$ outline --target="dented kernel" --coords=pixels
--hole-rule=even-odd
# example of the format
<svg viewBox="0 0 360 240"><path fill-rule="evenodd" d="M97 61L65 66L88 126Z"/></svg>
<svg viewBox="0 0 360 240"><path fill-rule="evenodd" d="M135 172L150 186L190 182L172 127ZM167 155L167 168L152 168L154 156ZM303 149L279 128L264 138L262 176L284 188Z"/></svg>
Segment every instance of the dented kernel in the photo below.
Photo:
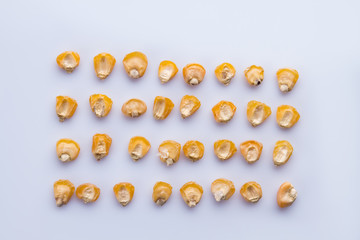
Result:
<svg viewBox="0 0 360 240"><path fill-rule="evenodd" d="M100 193L100 189L95 185L90 183L84 183L86 184L82 184L76 188L76 196L80 199L85 203L95 202L99 197Z"/></svg>
<svg viewBox="0 0 360 240"><path fill-rule="evenodd" d="M90 106L92 110L98 118L101 118L107 116L111 110L112 106L113 103L111 99L105 95L101 94L94 94L90 96L89 100Z"/></svg>
<svg viewBox="0 0 360 240"><path fill-rule="evenodd" d="M76 110L78 105L76 101L76 100L73 99L67 96L57 96L56 99L56 112L60 122L62 122L66 119L68 119L72 117Z"/></svg>
<svg viewBox="0 0 360 240"><path fill-rule="evenodd" d="M256 86L261 84L264 78L264 70L261 66L257 66L253 65L245 69L244 73L245 75L245 77L250 85Z"/></svg>
<svg viewBox="0 0 360 240"><path fill-rule="evenodd" d="M192 181L183 185L180 190L181 195L185 203L190 207L195 207L200 201L203 193L203 189L200 185L195 182L192 182Z"/></svg>
<svg viewBox="0 0 360 240"><path fill-rule="evenodd" d="M182 118L184 118L184 119L192 115L200 108L201 104L199 100L194 96L185 95L181 100L180 106L180 110Z"/></svg>
<svg viewBox="0 0 360 240"><path fill-rule="evenodd" d="M107 53L100 53L94 57L94 67L96 75L99 79L103 80L107 78L110 74L115 66L116 60L111 54Z"/></svg>
<svg viewBox="0 0 360 240"><path fill-rule="evenodd" d="M200 84L203 80L206 72L203 66L199 65L201 64L192 63L187 65L183 68L183 74L184 80L187 84L192 85L196 85Z"/></svg>
<svg viewBox="0 0 360 240"><path fill-rule="evenodd" d="M135 187L130 183L126 182L123 182L116 184L113 188L114 193L117 200L122 206L124 206L128 205L131 201L133 197L135 189Z"/></svg>
<svg viewBox="0 0 360 240"><path fill-rule="evenodd" d="M297 197L297 192L296 190L291 183L288 182L284 182L280 187L277 194L277 202L279 207L282 208L283 208L291 206L296 199Z"/></svg>
<svg viewBox="0 0 360 240"><path fill-rule="evenodd" d="M56 60L59 67L65 70L66 72L71 73L73 72L75 68L79 65L80 59L80 57L78 53L71 51L66 51L57 56Z"/></svg>
<svg viewBox="0 0 360 240"><path fill-rule="evenodd" d="M254 100L248 102L247 109L247 118L253 127L255 127L259 125L265 121L271 114L271 108L265 104Z"/></svg>
<svg viewBox="0 0 360 240"><path fill-rule="evenodd" d="M277 141L274 148L273 155L273 159L274 165L278 166L283 165L286 163L287 163L291 156L293 151L293 147L292 146L288 141L284 140L280 141Z"/></svg>
<svg viewBox="0 0 360 240"><path fill-rule="evenodd" d="M298 72L294 69L288 68L282 68L284 69L279 69L277 72L277 76L279 88L282 92L288 92L292 90L296 83L299 77L299 76Z"/></svg>
<svg viewBox="0 0 360 240"><path fill-rule="evenodd" d="M222 123L226 123L230 121L233 117L236 111L236 107L232 102L226 101L221 101L215 105L212 109L213 114L216 121L217 122Z"/></svg>
<svg viewBox="0 0 360 240"><path fill-rule="evenodd" d="M108 155L112 140L107 134L95 134L93 137L92 152L94 156L98 161L102 159L106 156Z"/></svg>
<svg viewBox="0 0 360 240"><path fill-rule="evenodd" d="M282 105L278 107L276 115L276 119L279 126L285 128L290 128L295 125L298 121L300 117L299 113L298 112L294 107L287 105Z"/></svg>
<svg viewBox="0 0 360 240"><path fill-rule="evenodd" d="M74 194L75 188L73 184L68 180L64 180L60 179L54 183L54 195L56 203L57 206L60 207L67 204L70 200L73 194Z"/></svg>
<svg viewBox="0 0 360 240"><path fill-rule="evenodd" d="M131 138L128 147L128 152L131 158L135 161L137 161L145 156L148 152L151 146L149 141L145 138L140 136L136 136L136 137Z"/></svg>
<svg viewBox="0 0 360 240"><path fill-rule="evenodd" d="M183 147L183 151L185 156L189 159L194 162L199 160L203 157L204 153L204 146L201 142L197 141L187 141Z"/></svg>
<svg viewBox="0 0 360 240"><path fill-rule="evenodd" d="M217 157L222 161L230 159L235 153L236 153L237 149L235 145L232 141L228 140L219 140L214 143L214 152Z"/></svg>
<svg viewBox="0 0 360 240"><path fill-rule="evenodd" d="M248 182L243 185L240 190L240 193L246 201L253 203L255 203L259 201L261 199L262 195L262 190L260 184L256 183L258 182L250 181L252 182Z"/></svg>
<svg viewBox="0 0 360 240"><path fill-rule="evenodd" d="M248 140L250 141L246 141L240 144L240 151L245 160L249 163L253 163L259 160L259 159L261 155L263 146L260 142L252 140Z"/></svg>
<svg viewBox="0 0 360 240"><path fill-rule="evenodd" d="M217 66L215 70L215 74L219 82L225 85L225 86L229 85L231 81L235 75L236 71L232 64L228 63L222 63L221 65Z"/></svg>
<svg viewBox="0 0 360 240"><path fill-rule="evenodd" d="M146 70L148 63L148 61L146 55L140 52L135 51L126 55L123 60L123 64L126 71L129 77L135 79L139 78L143 76Z"/></svg>
<svg viewBox="0 0 360 240"><path fill-rule="evenodd" d="M123 104L122 109L123 114L126 116L134 118L138 117L142 115L147 111L147 108L146 103L139 99L131 99L129 100Z"/></svg>
<svg viewBox="0 0 360 240"><path fill-rule="evenodd" d="M219 178L212 182L211 187L211 191L216 201L219 202L223 200L227 200L233 195L235 191L235 187L232 181L223 178Z"/></svg>
<svg viewBox="0 0 360 240"><path fill-rule="evenodd" d="M159 181L154 185L153 190L152 198L155 203L160 206L164 205L170 197L172 193L172 186L169 184L168 183Z"/></svg>
<svg viewBox="0 0 360 240"><path fill-rule="evenodd" d="M169 61L165 60L167 61L162 61L159 66L158 72L158 76L162 84L169 82L177 73L178 71L178 69L174 62Z"/></svg>
<svg viewBox="0 0 360 240"><path fill-rule="evenodd" d="M174 106L173 102L168 98L160 96L157 96L154 101L153 112L153 117L158 120L162 120L166 119L171 112Z"/></svg>
<svg viewBox="0 0 360 240"><path fill-rule="evenodd" d="M67 162L74 161L78 156L80 151L80 147L78 143L70 139L61 139L57 142L56 146L56 150L58 158L61 162Z"/></svg>
<svg viewBox="0 0 360 240"><path fill-rule="evenodd" d="M175 163L179 160L181 148L181 145L175 141L169 140L165 140L167 141L162 142L159 147L158 150L159 156L161 161L165 163L166 163L167 166L173 165Z"/></svg>

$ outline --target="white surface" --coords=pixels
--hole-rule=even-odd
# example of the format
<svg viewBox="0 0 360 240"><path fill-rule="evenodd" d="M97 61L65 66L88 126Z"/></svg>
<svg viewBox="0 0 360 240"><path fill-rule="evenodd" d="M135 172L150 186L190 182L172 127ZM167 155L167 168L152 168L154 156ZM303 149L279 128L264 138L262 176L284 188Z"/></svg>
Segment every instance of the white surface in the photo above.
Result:
<svg viewBox="0 0 360 240"><path fill-rule="evenodd" d="M359 141L359 88L360 22L358 1L206 1L181 1L174 3L167 1L62 1L7 1L2 3L1 24L1 94L2 113L1 128L2 164L0 172L1 195L0 200L0 239L236 239L359 239ZM206 145L205 158L194 165L182 156L178 163L170 168L163 165L157 157L157 146L165 139L177 140L182 144L191 139L198 139ZM101 188L101 196L95 204L84 205L74 196L67 206L56 208L51 185L59 178L68 178L76 185L90 181ZM218 162L213 153L213 141L222 138L232 139L238 147L243 140L256 139L265 144L260 161L250 166L237 154L227 162ZM133 81L127 77L121 63L125 54L135 50L145 52L149 60L148 70L143 78ZM264 124L256 128L250 126L245 117L246 103L253 99L263 101L272 107L273 113ZM81 145L81 154L75 162L63 164L56 159L55 142L62 137L73 138ZM291 104L299 110L302 118L292 130L280 130L275 121L276 107L281 104ZM209 190L211 182L220 176L233 180L236 186L236 194L227 202L216 204ZM92 62L94 55L104 51L113 54L117 60L116 66L109 78L102 82L95 77ZM294 67L300 72L300 79L292 92L283 96L278 89L274 75L279 67ZM78 100L79 106L73 118L63 123L58 122L54 109L56 96L62 94L71 96ZM192 179L204 187L204 196L197 208L189 209L183 202L178 191L183 184ZM92 93L105 93L114 100L113 109L107 118L98 120L89 108L88 99ZM207 70L206 78L200 86L191 88L182 81L181 68L189 62L200 62ZM143 135L150 140L152 147L147 157L136 163L131 161L127 153L128 140L135 135ZM110 156L97 163L91 154L92 135L98 132L108 133L113 139ZM271 157L274 144L278 139L287 139L293 144L295 151L290 161L282 168L274 168ZM238 109L233 120L225 125L216 125L211 112L212 106L222 99L233 101ZM298 198L292 207L282 210L277 207L275 197L279 185L286 180L292 182L298 191ZM169 96L176 105L168 119L160 122L153 119L151 113L153 98L158 95ZM125 209L116 202L111 189L118 181L131 181L137 190L133 200ZM66 50L75 50L82 56L80 65L71 75L61 71L55 63L56 55ZM239 194L240 186L248 180L258 181L263 186L263 198L256 205L246 204ZM156 207L151 198L153 184L160 179L173 184L173 196L162 208ZM134 97L143 99L148 104L148 112L139 119L127 119L121 113L121 106L127 100ZM199 112L189 119L182 121L178 108L181 97L186 94L196 95L203 102ZM216 66L226 60L237 68L237 76L227 88L216 82L213 72ZM159 62L165 59L173 60L179 67L179 74L169 84L161 85L156 75ZM243 70L251 64L262 65L265 70L265 81L257 88L249 87L243 77Z"/></svg>

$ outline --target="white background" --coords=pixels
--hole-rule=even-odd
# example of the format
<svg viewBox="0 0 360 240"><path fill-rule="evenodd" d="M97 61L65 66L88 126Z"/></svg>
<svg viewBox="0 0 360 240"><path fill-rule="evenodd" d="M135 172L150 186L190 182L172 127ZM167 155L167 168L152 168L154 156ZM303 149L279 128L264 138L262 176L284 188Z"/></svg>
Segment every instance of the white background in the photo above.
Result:
<svg viewBox="0 0 360 240"><path fill-rule="evenodd" d="M360 22L358 1L310 1L204 1L184 0L176 2L166 1L63 1L1 1L1 46L1 146L2 152L0 174L0 239L272 239L359 239L359 126ZM178 163L168 168L157 158L157 146L168 138L183 143L194 138L205 144L205 156L200 162L192 163L182 155ZM94 183L101 188L101 195L96 203L85 205L74 196L66 207L56 208L53 196L53 182L60 178L70 179L76 186L86 182ZM255 139L263 143L264 147L261 159L253 165L247 165L238 152L228 162L221 162L213 155L213 142L223 138L235 141L237 148L244 140ZM141 51L148 55L149 65L144 77L138 80L129 80L122 65L124 55L136 50ZM272 108L273 114L261 126L254 128L247 122L245 110L247 102L254 99L265 102ZM56 159L55 146L57 140L65 137L72 138L82 146L79 158L74 162L63 164ZM294 105L302 115L294 129L280 130L275 121L276 107L282 104ZM111 75L103 83L96 78L93 68L93 57L100 52L109 52L118 60ZM235 182L236 192L230 200L217 204L210 193L210 183L221 176ZM72 119L60 124L55 113L55 99L56 95L67 95L77 99L79 106ZM204 195L198 206L192 209L188 208L180 197L179 188L190 179L204 186ZM112 112L104 119L97 119L89 108L88 97L94 93L105 93L114 100ZM132 162L126 150L130 137L140 134L150 140L152 147L148 155L139 162ZM277 86L275 72L281 67L292 67L299 71L300 77L293 91L282 95ZM200 63L208 70L205 79L198 87L189 87L183 81L181 71L183 66L192 62ZM91 153L92 135L98 133L109 133L113 140L109 156L97 163ZM220 100L231 100L238 108L232 121L225 125L215 123L210 109ZM294 154L286 165L276 169L272 163L272 152L275 142L281 139L288 139L294 147ZM283 181L290 181L298 191L298 199L289 209L279 209L276 203L276 191ZM157 94L173 99L176 107L165 121L155 121L152 116L152 101ZM67 74L56 66L56 56L66 50L76 50L81 56L80 66L71 74ZM173 185L173 195L163 207L159 208L151 201L152 187L157 180L167 181ZM116 201L112 191L113 185L121 181L130 181L136 188L133 200L125 209ZM129 119L123 116L120 109L123 103L130 98L141 98L148 106L148 113L137 119ZM263 189L263 198L256 204L247 204L238 193L242 184L251 180L259 182ZM180 98L186 94L198 96L202 104L200 110L189 119L181 120L179 109ZM166 59L174 61L180 69L179 73L169 84L161 85L157 77L158 63ZM225 87L217 82L213 72L216 66L225 61L232 63L238 72L230 85ZM265 70L264 83L254 89L244 79L243 70L252 64L261 65Z"/></svg>

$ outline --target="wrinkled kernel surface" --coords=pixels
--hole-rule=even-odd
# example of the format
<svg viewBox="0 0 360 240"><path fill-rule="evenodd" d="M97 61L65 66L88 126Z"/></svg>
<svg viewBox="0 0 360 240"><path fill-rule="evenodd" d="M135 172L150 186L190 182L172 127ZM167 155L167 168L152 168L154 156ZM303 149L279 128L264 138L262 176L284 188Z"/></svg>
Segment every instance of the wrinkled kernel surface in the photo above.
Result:
<svg viewBox="0 0 360 240"><path fill-rule="evenodd" d="M248 182L244 184L240 190L240 192L244 199L249 202L254 203L258 202L261 199L262 195L262 191L261 187L258 183L254 182Z"/></svg>
<svg viewBox="0 0 360 240"><path fill-rule="evenodd" d="M225 85L225 86L229 85L231 81L235 75L236 72L234 66L229 63L224 63L220 65L215 69L215 74L219 82Z"/></svg>
<svg viewBox="0 0 360 240"><path fill-rule="evenodd" d="M113 189L115 196L119 203L123 206L124 206L128 205L131 201L133 197L135 189L135 187L130 183L126 182L123 182L116 184Z"/></svg>
<svg viewBox="0 0 360 240"><path fill-rule="evenodd" d="M74 185L68 180L64 180L60 179L54 183L54 195L56 203L57 206L60 207L68 203L74 193L75 189Z"/></svg>
<svg viewBox="0 0 360 240"><path fill-rule="evenodd" d="M93 137L92 152L94 156L98 161L102 159L106 156L108 155L112 140L107 134L95 134Z"/></svg>
<svg viewBox="0 0 360 240"><path fill-rule="evenodd" d="M100 189L95 185L90 183L86 183L81 185L76 189L76 196L80 199L85 203L95 202L98 198L100 194Z"/></svg>
<svg viewBox="0 0 360 240"><path fill-rule="evenodd" d="M186 157L194 162L199 160L203 157L204 153L204 146L201 142L197 141L187 141L183 147L184 154Z"/></svg>

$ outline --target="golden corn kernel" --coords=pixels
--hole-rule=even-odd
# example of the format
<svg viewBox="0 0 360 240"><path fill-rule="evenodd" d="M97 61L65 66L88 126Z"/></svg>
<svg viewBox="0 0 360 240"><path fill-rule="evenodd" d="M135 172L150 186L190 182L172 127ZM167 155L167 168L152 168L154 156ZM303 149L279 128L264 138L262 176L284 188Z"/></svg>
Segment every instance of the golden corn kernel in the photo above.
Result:
<svg viewBox="0 0 360 240"><path fill-rule="evenodd" d="M71 51L66 51L57 56L56 60L59 67L63 69L67 72L69 73L73 72L75 68L79 65L80 59L80 57L78 53Z"/></svg>
<svg viewBox="0 0 360 240"><path fill-rule="evenodd" d="M66 96L57 96L56 99L56 112L60 122L62 122L66 119L68 119L72 117L76 110L78 105L76 101L76 100Z"/></svg>
<svg viewBox="0 0 360 240"><path fill-rule="evenodd" d="M68 203L74 193L75 189L74 185L68 180L64 180L60 179L54 183L54 195L56 203L57 206L60 207Z"/></svg>
<svg viewBox="0 0 360 240"><path fill-rule="evenodd" d="M244 73L245 75L245 77L250 85L256 86L261 84L264 78L264 70L261 66L257 66L253 65L245 69Z"/></svg>
<svg viewBox="0 0 360 240"><path fill-rule="evenodd" d="M129 77L135 79L139 78L143 76L146 70L148 63L148 61L146 55L140 52L133 52L126 55L123 60L123 64L126 71Z"/></svg>
<svg viewBox="0 0 360 240"><path fill-rule="evenodd" d="M255 127L259 125L265 121L271 114L271 108L265 104L254 100L248 102L247 109L247 118L253 127Z"/></svg>
<svg viewBox="0 0 360 240"><path fill-rule="evenodd" d="M79 144L74 141L70 139L61 139L57 142L56 146L56 150L58 158L61 162L67 162L75 160L78 156L80 151L80 147Z"/></svg>
<svg viewBox="0 0 360 240"><path fill-rule="evenodd" d="M164 205L172 194L172 186L169 184L168 183L159 181L159 182L156 183L153 188L153 193L152 198L155 203L160 206Z"/></svg>
<svg viewBox="0 0 360 240"><path fill-rule="evenodd" d="M225 160L229 159L236 153L237 149L235 145L232 141L228 140L219 140L214 143L214 152L217 157L221 160Z"/></svg>
<svg viewBox="0 0 360 240"><path fill-rule="evenodd" d="M259 201L261 199L262 195L262 190L260 184L257 183L253 181L249 182L248 182L243 185L240 190L240 193L246 201L253 203L255 203Z"/></svg>
<svg viewBox="0 0 360 240"><path fill-rule="evenodd" d="M183 147L183 150L184 154L186 157L194 162L199 160L203 157L204 153L204 146L201 142L197 141L187 141Z"/></svg>
<svg viewBox="0 0 360 240"><path fill-rule="evenodd" d="M181 100L180 106L180 110L182 118L184 118L184 119L192 115L200 108L201 104L200 102L195 96L185 95Z"/></svg>
<svg viewBox="0 0 360 240"><path fill-rule="evenodd" d="M94 66L95 72L98 78L99 78L102 80L106 79L110 74L115 66L116 60L111 54L107 53L100 53L94 57Z"/></svg>
<svg viewBox="0 0 360 240"><path fill-rule="evenodd" d="M124 206L128 205L131 201L133 197L135 189L135 187L130 183L126 182L123 182L116 184L113 188L114 193L117 200L122 206Z"/></svg>
<svg viewBox="0 0 360 240"><path fill-rule="evenodd" d="M106 156L108 155L112 140L107 134L95 134L93 137L92 152L95 157L98 161L102 159Z"/></svg>
<svg viewBox="0 0 360 240"><path fill-rule="evenodd" d="M144 157L148 152L151 146L149 141L145 138L140 136L136 136L136 137L131 138L128 147L128 152L131 157L134 161L136 161Z"/></svg>
<svg viewBox="0 0 360 240"><path fill-rule="evenodd" d="M181 195L186 204L190 207L195 207L200 201L203 193L203 189L200 185L195 182L191 181L183 185L180 190Z"/></svg>
<svg viewBox="0 0 360 240"><path fill-rule="evenodd" d="M298 121L300 117L299 113L298 112L294 107L287 105L282 105L278 107L276 115L276 119L279 126L285 128L290 128L295 125Z"/></svg>
<svg viewBox="0 0 360 240"><path fill-rule="evenodd" d="M284 182L279 188L278 192L277 193L277 200L278 206L282 208L286 207L291 206L296 199L297 197L297 192L296 190L291 183L287 182Z"/></svg>
<svg viewBox="0 0 360 240"><path fill-rule="evenodd" d="M146 103L139 99L131 99L129 100L123 104L122 109L123 114L126 116L134 118L138 117L142 115L147 111L147 108Z"/></svg>
<svg viewBox="0 0 360 240"><path fill-rule="evenodd" d="M76 196L80 199L85 203L95 202L99 197L100 193L100 189L95 185L90 183L84 183L86 184L82 184L76 188Z"/></svg>
<svg viewBox="0 0 360 240"><path fill-rule="evenodd" d="M233 195L235 191L235 187L232 181L223 178L217 179L211 183L211 191L216 201L219 202L222 200L227 200Z"/></svg>
<svg viewBox="0 0 360 240"><path fill-rule="evenodd" d="M236 107L232 102L226 101L221 101L215 105L212 109L213 114L216 121L220 123L225 123L231 120L233 117L236 111Z"/></svg>
<svg viewBox="0 0 360 240"><path fill-rule="evenodd" d="M165 163L166 163L167 166L169 166L175 163L179 160L181 148L181 145L175 141L169 140L165 140L167 141L162 142L159 147L158 149L160 160Z"/></svg>
<svg viewBox="0 0 360 240"><path fill-rule="evenodd" d="M229 85L231 81L235 75L236 71L232 64L228 63L222 63L221 65L217 66L215 70L215 74L219 82L225 85L225 86Z"/></svg>
<svg viewBox="0 0 360 240"><path fill-rule="evenodd" d="M259 160L260 157L262 152L263 147L262 143L252 140L248 140L250 141L246 141L240 144L240 151L242 155L248 163L253 163Z"/></svg>
<svg viewBox="0 0 360 240"><path fill-rule="evenodd" d="M178 70L177 66L171 61L162 61L159 66L158 72L158 76L161 82L162 83L166 83L169 81L177 74Z"/></svg>
<svg viewBox="0 0 360 240"><path fill-rule="evenodd" d="M193 63L194 64L189 64L184 67L183 70L183 74L184 80L187 84L192 85L196 85L200 84L203 80L206 72L204 68L204 67L199 64Z"/></svg>
<svg viewBox="0 0 360 240"><path fill-rule="evenodd" d="M287 162L291 156L293 151L293 147L292 146L288 141L284 140L280 141L277 141L273 152L273 161L276 166L279 166L284 164L287 163Z"/></svg>
<svg viewBox="0 0 360 240"><path fill-rule="evenodd" d="M90 106L95 115L100 118L104 117L108 115L112 107L113 102L112 101L110 98L105 95L101 94L94 94L90 96L89 100Z"/></svg>
<svg viewBox="0 0 360 240"><path fill-rule="evenodd" d="M279 87L282 92L288 92L292 90L296 83L299 77L299 76L298 72L294 69L288 68L283 68L285 69L280 69L277 71L277 75L278 83Z"/></svg>
<svg viewBox="0 0 360 240"><path fill-rule="evenodd" d="M158 120L162 120L166 119L171 112L174 106L173 102L168 98L160 96L157 96L154 101L153 112L153 117Z"/></svg>

